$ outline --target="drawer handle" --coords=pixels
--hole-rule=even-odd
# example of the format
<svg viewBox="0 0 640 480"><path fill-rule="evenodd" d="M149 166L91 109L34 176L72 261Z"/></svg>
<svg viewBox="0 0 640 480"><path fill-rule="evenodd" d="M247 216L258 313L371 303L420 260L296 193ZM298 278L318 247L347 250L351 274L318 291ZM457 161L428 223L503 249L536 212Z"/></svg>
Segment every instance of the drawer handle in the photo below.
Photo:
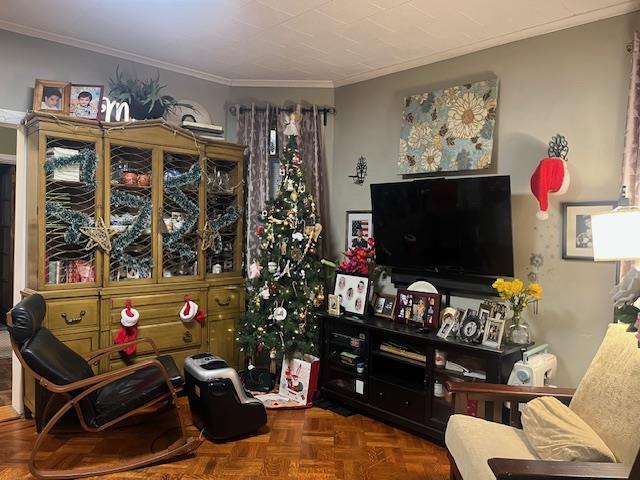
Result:
<svg viewBox="0 0 640 480"><path fill-rule="evenodd" d="M410 406L410 402L408 400L404 402L405 406L408 407Z"/></svg>
<svg viewBox="0 0 640 480"><path fill-rule="evenodd" d="M216 296L216 300L219 306L227 306L231 303L232 297L233 296L229 295L228 294L226 302L221 302L219 298L217 297Z"/></svg>
<svg viewBox="0 0 640 480"><path fill-rule="evenodd" d="M186 343L191 343L193 340L192 334L188 331L186 331L183 335L183 341Z"/></svg>
<svg viewBox="0 0 640 480"><path fill-rule="evenodd" d="M383 392L379 392L378 394L381 399L383 396Z"/></svg>
<svg viewBox="0 0 640 480"><path fill-rule="evenodd" d="M75 324L81 322L86 312L85 310L81 310L78 317L74 318L69 318L66 313L61 313L61 317L62 317L66 324L70 325Z"/></svg>

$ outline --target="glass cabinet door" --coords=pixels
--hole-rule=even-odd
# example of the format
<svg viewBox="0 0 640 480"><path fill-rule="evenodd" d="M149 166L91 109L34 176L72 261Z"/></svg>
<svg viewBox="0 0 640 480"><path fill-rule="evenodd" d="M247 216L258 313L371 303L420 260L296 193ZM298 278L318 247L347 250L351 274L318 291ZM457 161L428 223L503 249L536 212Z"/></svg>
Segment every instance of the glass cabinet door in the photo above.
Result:
<svg viewBox="0 0 640 480"><path fill-rule="evenodd" d="M105 211L113 232L111 251L108 258L108 282L150 281L153 276L153 230L152 226L153 210L152 160L154 151L149 148L140 148L133 146L109 144L108 183L108 193Z"/></svg>
<svg viewBox="0 0 640 480"><path fill-rule="evenodd" d="M205 267L208 276L226 273L236 273L240 270L241 244L239 237L242 233L239 226L238 215L239 211L238 206L242 186L237 161L214 159L207 159L206 202L206 222L212 235L211 244L205 251Z"/></svg>
<svg viewBox="0 0 640 480"><path fill-rule="evenodd" d="M76 136L74 140L45 135L40 140L45 142L44 169L44 267L43 284L48 287L73 284L80 286L88 286L95 285L98 274L97 267L98 250L85 232L85 228L95 227L97 212L96 198L99 184L98 155L96 141L88 139L82 140Z"/></svg>
<svg viewBox="0 0 640 480"><path fill-rule="evenodd" d="M201 227L200 222L200 202L202 171L198 156L189 154L164 152L163 157L162 230L162 279L168 279L174 277L194 276L198 275L198 261L201 257L199 231Z"/></svg>

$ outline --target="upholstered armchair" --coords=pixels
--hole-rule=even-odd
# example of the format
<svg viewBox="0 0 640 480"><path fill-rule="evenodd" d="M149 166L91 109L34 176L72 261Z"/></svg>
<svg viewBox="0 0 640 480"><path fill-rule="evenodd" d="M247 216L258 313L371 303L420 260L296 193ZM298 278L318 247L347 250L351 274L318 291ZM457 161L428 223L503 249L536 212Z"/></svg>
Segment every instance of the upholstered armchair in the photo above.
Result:
<svg viewBox="0 0 640 480"><path fill-rule="evenodd" d="M576 390L545 387L523 387L477 383L451 383L446 386L453 395L455 414L450 418L445 436L451 467L451 480L495 480L574 479L578 478L601 479L640 479L640 350L634 334L627 331L627 325L612 324L584 377ZM614 462L605 462L547 460L548 452L555 447L557 455L562 456L577 451L577 457L584 456L586 449L581 443L572 449L566 445L576 439L560 429L561 421L528 421L535 417L533 410L552 404L559 406L555 409L570 418L570 425L582 424L594 442L602 442ZM485 402L485 414L490 420L463 415L469 400ZM552 397L567 405L569 409L549 398L531 403L535 398ZM544 445L560 439L560 447ZM521 413L517 406L527 404ZM510 409L503 408L508 401Z"/></svg>
<svg viewBox="0 0 640 480"><path fill-rule="evenodd" d="M42 325L46 309L45 301L41 295L35 294L19 302L11 311L7 320L13 350L24 369L30 373L38 383L52 394L44 410L44 420L46 424L37 437L29 461L30 472L38 479L71 479L124 471L138 468L192 452L203 442L199 439L187 437L185 424L176 398L184 382L171 356L161 356L152 340L143 338L110 347L81 356L69 348ZM46 437L66 413L75 411L82 429L88 432L101 432L116 425L129 418L144 413L155 412L167 407L173 408L178 418L181 432L180 437L165 449L113 465L57 470L43 469L36 464L36 456ZM95 375L91 367L106 356L119 351L136 342L149 342L157 355L121 369ZM67 401L60 409L48 415L52 402L57 396L61 396Z"/></svg>

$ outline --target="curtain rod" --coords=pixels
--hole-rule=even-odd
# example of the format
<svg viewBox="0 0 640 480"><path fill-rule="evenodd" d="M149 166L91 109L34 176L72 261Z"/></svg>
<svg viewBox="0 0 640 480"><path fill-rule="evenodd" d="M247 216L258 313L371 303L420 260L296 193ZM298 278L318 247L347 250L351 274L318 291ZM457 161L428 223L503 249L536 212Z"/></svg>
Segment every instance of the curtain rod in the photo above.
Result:
<svg viewBox="0 0 640 480"><path fill-rule="evenodd" d="M330 114L336 115L336 107L320 107L316 110L323 115L323 125L326 126L327 124L327 115ZM297 107L273 107L279 109L280 111L290 113L296 111ZM252 107L243 105L239 107L240 112L251 111ZM235 105L229 107L229 112L233 115L237 115L237 109ZM301 108L301 112L313 112L313 108ZM266 111L266 107L253 107L257 111Z"/></svg>

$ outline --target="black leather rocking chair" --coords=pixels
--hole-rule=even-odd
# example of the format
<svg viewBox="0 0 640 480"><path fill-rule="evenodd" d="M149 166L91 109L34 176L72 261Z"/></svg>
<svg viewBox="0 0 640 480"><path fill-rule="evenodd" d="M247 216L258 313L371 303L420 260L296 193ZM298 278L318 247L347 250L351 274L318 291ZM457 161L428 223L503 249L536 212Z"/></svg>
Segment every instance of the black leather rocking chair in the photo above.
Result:
<svg viewBox="0 0 640 480"><path fill-rule="evenodd" d="M168 355L160 356L152 339L144 338L81 355L71 350L42 325L47 307L42 296L35 294L19 302L9 314L7 323L13 349L23 368L31 374L40 385L53 394L63 395L69 400L51 417L37 437L29 461L30 472L38 479L70 479L125 471L164 461L169 458L193 452L203 441L187 437L185 425L177 401L177 393L182 388L183 380L172 358ZM80 424L86 432L100 432L147 409L164 407L173 404L181 426L181 438L164 450L137 458L126 464L69 470L43 470L36 465L36 455L45 437L62 417L72 409L76 411ZM91 367L106 356L119 351L136 342L151 343L157 358L148 359L115 371L95 375ZM52 395L44 410L45 421L52 401L57 395Z"/></svg>

